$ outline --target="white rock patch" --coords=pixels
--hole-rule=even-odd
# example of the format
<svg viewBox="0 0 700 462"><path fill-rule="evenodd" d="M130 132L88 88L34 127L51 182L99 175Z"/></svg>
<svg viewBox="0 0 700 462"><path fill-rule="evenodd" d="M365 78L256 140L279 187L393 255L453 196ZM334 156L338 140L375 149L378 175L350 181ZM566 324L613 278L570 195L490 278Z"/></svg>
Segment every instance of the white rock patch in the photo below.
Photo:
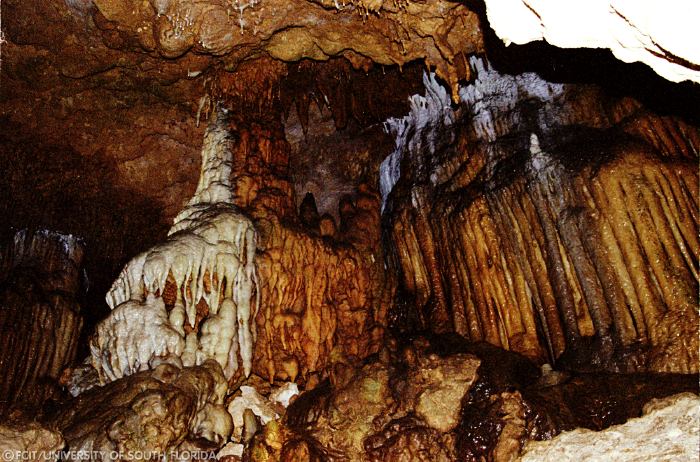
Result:
<svg viewBox="0 0 700 462"><path fill-rule="evenodd" d="M598 432L585 429L578 429L563 433L549 441L529 441L523 451L522 461L557 462L570 460L596 462L623 461L697 461L700 457L700 397L690 393L684 393L660 400L655 400L645 406L643 416Z"/></svg>
<svg viewBox="0 0 700 462"><path fill-rule="evenodd" d="M157 358L177 357L183 366L199 365L211 357L221 365L227 378L232 376L239 367L239 356L246 375L250 375L255 337L254 317L258 307L260 295L255 264L256 232L252 222L232 205L233 192L230 178L232 159L225 127L220 121L213 121L206 133L202 153L202 168L197 190L185 208L176 218L166 241L137 256L126 265L106 296L107 302L113 310L112 315L98 326L96 337L91 340L93 363L103 380L113 380L146 368ZM174 279L177 287L175 306L167 314L162 297L169 275ZM185 336L185 322L192 328L196 325L196 305L203 299L209 307L209 314L203 319L198 332L192 330Z"/></svg>

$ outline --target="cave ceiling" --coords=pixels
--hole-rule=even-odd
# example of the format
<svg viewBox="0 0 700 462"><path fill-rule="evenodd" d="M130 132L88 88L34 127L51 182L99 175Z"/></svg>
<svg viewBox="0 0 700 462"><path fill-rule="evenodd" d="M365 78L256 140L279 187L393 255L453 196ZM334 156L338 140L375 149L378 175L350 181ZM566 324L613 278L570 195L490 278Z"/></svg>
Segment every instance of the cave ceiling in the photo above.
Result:
<svg viewBox="0 0 700 462"><path fill-rule="evenodd" d="M479 15L463 4L449 1L413 2L356 1L352 2L312 1L155 1L72 0L26 1L7 0L2 3L1 116L5 143L20 144L28 142L64 147L86 158L102 158L112 166L118 183L153 200L163 208L164 223L169 221L180 206L181 198L192 192L204 127L199 121L208 118L217 101L223 100L243 117L253 116L277 122L294 108L305 132L310 99L329 110L337 128L345 128L349 118L362 128L405 112L407 97L420 87L420 71L406 73L406 66L434 70L457 91L457 82L469 78L468 54L484 51ZM388 74L406 76L404 84L396 77L387 88L379 84Z"/></svg>
<svg viewBox="0 0 700 462"><path fill-rule="evenodd" d="M247 3L226 0L198 1L66 1L57 0L45 2L3 1L3 25L6 43L3 49L4 85L23 84L36 91L60 88L56 96L64 97L91 90L105 90L113 93L112 98L103 98L104 109L128 104L135 94L151 95L172 103L192 104L215 68L235 74L244 62L269 57L288 63L308 58L321 61L340 56L347 58L356 68L368 68L373 63L390 66L421 60L446 81L456 85L457 81L468 77L465 55L483 50L477 14L459 3L440 0L433 2L371 2L287 1L257 0ZM240 76L241 87L247 91L261 83L263 75L284 73L286 67L261 65L258 73Z"/></svg>

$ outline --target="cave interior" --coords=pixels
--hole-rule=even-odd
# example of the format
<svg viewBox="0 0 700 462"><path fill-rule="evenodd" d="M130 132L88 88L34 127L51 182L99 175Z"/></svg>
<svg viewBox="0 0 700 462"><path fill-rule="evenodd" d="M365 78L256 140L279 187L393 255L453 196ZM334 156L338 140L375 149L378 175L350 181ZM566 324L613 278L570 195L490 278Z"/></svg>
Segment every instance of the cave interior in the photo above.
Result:
<svg viewBox="0 0 700 462"><path fill-rule="evenodd" d="M699 255L700 36L693 21L700 6L662 8L647 2L546 2L531 0L4 0L0 5L0 439L3 460L349 461L696 460L700 457Z"/></svg>

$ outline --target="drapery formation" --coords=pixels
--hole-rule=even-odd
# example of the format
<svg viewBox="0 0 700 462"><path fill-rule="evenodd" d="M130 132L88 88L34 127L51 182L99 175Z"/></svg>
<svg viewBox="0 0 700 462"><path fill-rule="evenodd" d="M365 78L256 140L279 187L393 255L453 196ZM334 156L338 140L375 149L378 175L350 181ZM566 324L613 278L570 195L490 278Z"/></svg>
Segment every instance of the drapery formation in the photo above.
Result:
<svg viewBox="0 0 700 462"><path fill-rule="evenodd" d="M700 145L698 130L678 120L657 117L643 110L636 102L625 100L605 107L592 89L574 92L566 86L547 84L521 86L517 78L502 76L482 65L478 81L463 90L462 120L440 124L433 136L439 147L432 156L405 143L401 177L393 191L385 218L393 246L394 262L402 274L401 287L415 302L418 326L440 332L455 331L473 340L484 340L542 361L566 360L580 368L698 372L698 311L696 297L698 286L698 176L695 162ZM474 92L482 106L472 105ZM533 96L531 88L546 89Z"/></svg>

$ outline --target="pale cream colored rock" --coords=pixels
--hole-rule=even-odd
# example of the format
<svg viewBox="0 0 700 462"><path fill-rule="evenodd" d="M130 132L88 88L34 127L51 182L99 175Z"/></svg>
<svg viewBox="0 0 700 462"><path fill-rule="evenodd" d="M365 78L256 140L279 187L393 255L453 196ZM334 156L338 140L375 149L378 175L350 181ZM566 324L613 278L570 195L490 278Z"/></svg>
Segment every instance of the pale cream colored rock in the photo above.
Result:
<svg viewBox="0 0 700 462"><path fill-rule="evenodd" d="M433 356L429 356L421 362L421 368L416 370L409 379L408 395L416 393L414 400L416 404L415 411L429 426L441 432L448 432L452 430L458 425L461 409L461 401L478 376L477 371L480 361L472 356L464 354L458 354L445 359Z"/></svg>
<svg viewBox="0 0 700 462"><path fill-rule="evenodd" d="M37 423L32 423L27 425L23 425L21 429L0 425L0 454L3 461L38 460L51 460L52 455L63 448L65 443L60 433L52 431L42 427Z"/></svg>
<svg viewBox="0 0 700 462"><path fill-rule="evenodd" d="M275 410L272 402L258 393L255 388L248 386L240 386L241 395L233 399L227 408L232 417L234 426L232 439L239 442L243 434L244 420L244 414L247 409L251 410L260 420L263 425L280 417Z"/></svg>
<svg viewBox="0 0 700 462"><path fill-rule="evenodd" d="M286 409L289 405L291 399L295 396L299 395L299 389L297 384L293 382L287 382L278 388L272 391L269 397L271 401L281 404Z"/></svg>
<svg viewBox="0 0 700 462"><path fill-rule="evenodd" d="M224 406L224 398L227 388L227 383L219 364L213 360L208 360L202 366L181 368L168 364L161 364L153 370L140 372L83 392L80 396L62 405L56 413L48 416L48 422L60 430L66 441L66 454L63 460L94 460L98 453L109 455L115 451L120 454L119 460L129 460L129 454L144 453L162 455L178 450L183 452L198 448L198 442L206 441L208 446L218 446L228 441L232 428L231 419ZM180 445L186 440L190 442L185 446Z"/></svg>
<svg viewBox="0 0 700 462"><path fill-rule="evenodd" d="M223 447L216 455L217 460L222 460L225 458L241 458L243 454L244 446L243 444L236 443L230 442Z"/></svg>
<svg viewBox="0 0 700 462"><path fill-rule="evenodd" d="M529 441L523 449L522 461L553 462L576 460L595 462L618 461L685 461L698 460L700 456L699 440L700 436L700 397L690 393L683 393L666 398L652 401L644 407L643 416L598 432L585 429L579 429L563 433L549 441Z"/></svg>
<svg viewBox="0 0 700 462"><path fill-rule="evenodd" d="M199 365L208 359L214 359L221 365L227 378L231 377L239 367L239 356L246 376L251 372L255 332L254 319L260 299L255 261L256 233L253 223L233 206L230 175L233 160L222 110L220 117L213 121L206 133L202 151L202 167L197 189L190 201L175 219L167 240L132 259L124 268L105 298L113 311L97 328L97 335L91 341L93 363L103 381L110 381L153 367L153 363L175 356L185 366ZM167 312L163 297L169 278L176 283L175 305ZM209 308L197 329L199 312L197 306L203 300Z"/></svg>

